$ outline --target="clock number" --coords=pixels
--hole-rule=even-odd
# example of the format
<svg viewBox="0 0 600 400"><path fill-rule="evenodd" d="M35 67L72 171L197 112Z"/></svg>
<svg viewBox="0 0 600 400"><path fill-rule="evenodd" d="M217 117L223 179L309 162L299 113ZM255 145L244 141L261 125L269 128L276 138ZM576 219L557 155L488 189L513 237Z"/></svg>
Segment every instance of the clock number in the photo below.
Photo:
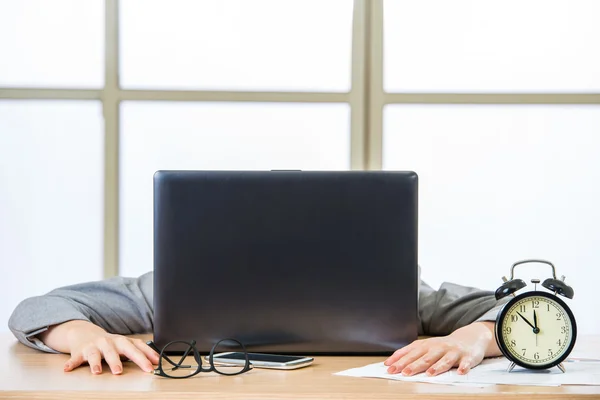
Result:
<svg viewBox="0 0 600 400"><path fill-rule="evenodd" d="M510 343L511 347L516 347L516 340L512 339Z"/></svg>
<svg viewBox="0 0 600 400"><path fill-rule="evenodd" d="M552 349L548 349L548 355L549 357L553 356L553 352Z"/></svg>
<svg viewBox="0 0 600 400"><path fill-rule="evenodd" d="M550 311L550 307L548 303L547 306L547 311Z"/></svg>
<svg viewBox="0 0 600 400"><path fill-rule="evenodd" d="M561 341L560 338L557 342L558 345L561 346Z"/></svg>
<svg viewBox="0 0 600 400"><path fill-rule="evenodd" d="M561 320L562 318L561 319L561 314L560 313L556 313L557 320Z"/></svg>
<svg viewBox="0 0 600 400"><path fill-rule="evenodd" d="M566 333L566 326L561 326L561 333L564 334Z"/></svg>
<svg viewBox="0 0 600 400"><path fill-rule="evenodd" d="M532 300L532 308L536 309L539 308L539 300Z"/></svg>
<svg viewBox="0 0 600 400"><path fill-rule="evenodd" d="M522 349L523 355L524 357L526 353L526 349Z"/></svg>
<svg viewBox="0 0 600 400"><path fill-rule="evenodd" d="M520 304L520 312L524 312L522 313L526 312L526 305L522 304L521 306Z"/></svg>
<svg viewBox="0 0 600 400"><path fill-rule="evenodd" d="M516 322L518 318L518 316L513 314L512 316L511 314L511 322Z"/></svg>
<svg viewBox="0 0 600 400"><path fill-rule="evenodd" d="M511 334L512 330L512 328L510 327L505 327L504 330L506 334Z"/></svg>
<svg viewBox="0 0 600 400"><path fill-rule="evenodd" d="M539 353L540 352L536 352L535 354L534 352L534 359L538 360L540 358Z"/></svg>

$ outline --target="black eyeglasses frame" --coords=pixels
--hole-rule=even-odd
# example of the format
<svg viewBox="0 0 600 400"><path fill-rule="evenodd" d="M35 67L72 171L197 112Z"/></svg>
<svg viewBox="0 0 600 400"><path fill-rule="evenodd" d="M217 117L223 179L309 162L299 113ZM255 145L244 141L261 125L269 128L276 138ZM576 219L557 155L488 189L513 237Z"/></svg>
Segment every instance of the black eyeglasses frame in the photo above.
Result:
<svg viewBox="0 0 600 400"><path fill-rule="evenodd" d="M152 372L156 375L173 379L183 379L192 377L202 372L214 372L221 375L230 376L239 375L248 371L252 368L246 348L241 342L235 339L229 338L218 341L211 349L208 360L209 364L208 368L202 367L202 359L197 349L195 339L189 342L176 340L168 343L160 351L153 341L149 341L145 343L159 354L159 358L158 367ZM214 366L214 356L216 348L223 342L235 342L240 346L245 356L245 363L242 369L233 373L225 373ZM197 369L191 374L183 376L173 376L168 374L163 370L162 363L163 358L176 369L185 367L182 364L191 352L193 352L193 356L197 363ZM175 362L164 352L171 346L176 344L184 344L188 347L181 357L178 363Z"/></svg>

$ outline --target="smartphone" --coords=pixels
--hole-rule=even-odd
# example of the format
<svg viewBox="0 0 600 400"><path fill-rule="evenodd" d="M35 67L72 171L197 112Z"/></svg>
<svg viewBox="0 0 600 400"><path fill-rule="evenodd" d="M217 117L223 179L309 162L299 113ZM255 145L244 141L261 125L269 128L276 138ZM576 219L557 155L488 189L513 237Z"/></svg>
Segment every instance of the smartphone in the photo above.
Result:
<svg viewBox="0 0 600 400"><path fill-rule="evenodd" d="M300 368L310 365L314 360L312 357L258 353L248 353L248 357L251 364L256 368L265 368L289 370ZM215 363L220 362L230 364L235 364L244 365L245 361L245 356L243 352L226 352L213 355L213 360ZM204 357L208 362L209 355Z"/></svg>

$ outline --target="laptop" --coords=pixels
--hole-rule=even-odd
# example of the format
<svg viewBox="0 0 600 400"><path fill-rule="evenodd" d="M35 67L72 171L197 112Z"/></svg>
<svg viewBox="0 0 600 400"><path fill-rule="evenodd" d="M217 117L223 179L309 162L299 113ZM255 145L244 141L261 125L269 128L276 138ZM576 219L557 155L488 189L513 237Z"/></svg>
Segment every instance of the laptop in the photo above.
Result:
<svg viewBox="0 0 600 400"><path fill-rule="evenodd" d="M417 208L418 204L418 176L410 171L288 171L157 171L154 177L154 340L159 348L172 341L195 340L199 352L206 353L221 339L234 338L243 343L249 352L325 355L387 355L417 338L418 324Z"/></svg>

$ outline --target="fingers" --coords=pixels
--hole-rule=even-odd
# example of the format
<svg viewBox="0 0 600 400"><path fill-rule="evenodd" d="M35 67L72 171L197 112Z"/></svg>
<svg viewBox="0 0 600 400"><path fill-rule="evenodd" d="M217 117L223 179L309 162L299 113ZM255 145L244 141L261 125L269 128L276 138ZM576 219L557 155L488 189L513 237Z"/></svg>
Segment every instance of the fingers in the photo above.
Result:
<svg viewBox="0 0 600 400"><path fill-rule="evenodd" d="M141 340L139 339L133 339L132 342L147 358L152 364L157 365L159 361L159 354L149 346Z"/></svg>
<svg viewBox="0 0 600 400"><path fill-rule="evenodd" d="M405 355L393 364L388 367L388 373L394 373L403 372L407 365L422 357L428 350L423 347L417 347Z"/></svg>
<svg viewBox="0 0 600 400"><path fill-rule="evenodd" d="M395 351L389 358L384 361L384 365L389 366L393 364L403 357L415 348L415 344L418 342L414 342L400 349Z"/></svg>
<svg viewBox="0 0 600 400"><path fill-rule="evenodd" d="M115 347L114 342L110 339L106 338L102 338L97 341L98 346L103 355L106 362L109 366L113 374L122 374L123 368L120 358L120 356Z"/></svg>
<svg viewBox="0 0 600 400"><path fill-rule="evenodd" d="M158 365L159 355L142 341L138 339L130 339L123 336L111 335L97 338L85 346L82 351L76 349L72 353L71 358L64 364L64 371L68 372L73 370L87 361L93 374L98 374L102 373L102 359L105 360L113 374L121 374L123 371L123 365L121 359L121 355L125 356L136 364L143 370L151 373L154 369L153 363Z"/></svg>
<svg viewBox="0 0 600 400"><path fill-rule="evenodd" d="M469 356L464 356L461 360L458 369L458 373L462 375L467 374L470 370L473 367L477 364L478 364L473 357Z"/></svg>
<svg viewBox="0 0 600 400"><path fill-rule="evenodd" d="M435 347L426 352L422 349L416 349L408 354L388 368L388 373L401 373L406 376L411 376L422 372L426 372L430 376L438 375L448 371L454 367L458 367L458 374L463 375L468 373L472 367L476 366L479 362L471 355L455 349L448 349L441 347Z"/></svg>
<svg viewBox="0 0 600 400"><path fill-rule="evenodd" d="M76 368L80 366L84 361L83 357L81 353L75 353L77 354L72 354L70 359L65 363L64 367L64 371L67 372L71 371Z"/></svg>
<svg viewBox="0 0 600 400"><path fill-rule="evenodd" d="M154 369L153 365L144 352L143 352L131 341L124 337L117 341L117 348L120 354L124 355L136 364L143 370L147 372L152 372ZM158 362L158 358L156 361Z"/></svg>
<svg viewBox="0 0 600 400"><path fill-rule="evenodd" d="M100 374L102 371L102 358L101 353L97 346L93 345L94 346L90 346L84 350L83 355L84 359L89 363L90 369L93 374Z"/></svg>
<svg viewBox="0 0 600 400"><path fill-rule="evenodd" d="M461 356L461 353L457 351L450 351L444 355L434 364L430 367L426 371L428 375L433 376L443 373L449 370L457 364Z"/></svg>
<svg viewBox="0 0 600 400"><path fill-rule="evenodd" d="M432 348L417 359L411 362L407 365L401 370L397 370L406 376L411 376L425 371L429 368L441 358L446 354L444 349L438 348Z"/></svg>

